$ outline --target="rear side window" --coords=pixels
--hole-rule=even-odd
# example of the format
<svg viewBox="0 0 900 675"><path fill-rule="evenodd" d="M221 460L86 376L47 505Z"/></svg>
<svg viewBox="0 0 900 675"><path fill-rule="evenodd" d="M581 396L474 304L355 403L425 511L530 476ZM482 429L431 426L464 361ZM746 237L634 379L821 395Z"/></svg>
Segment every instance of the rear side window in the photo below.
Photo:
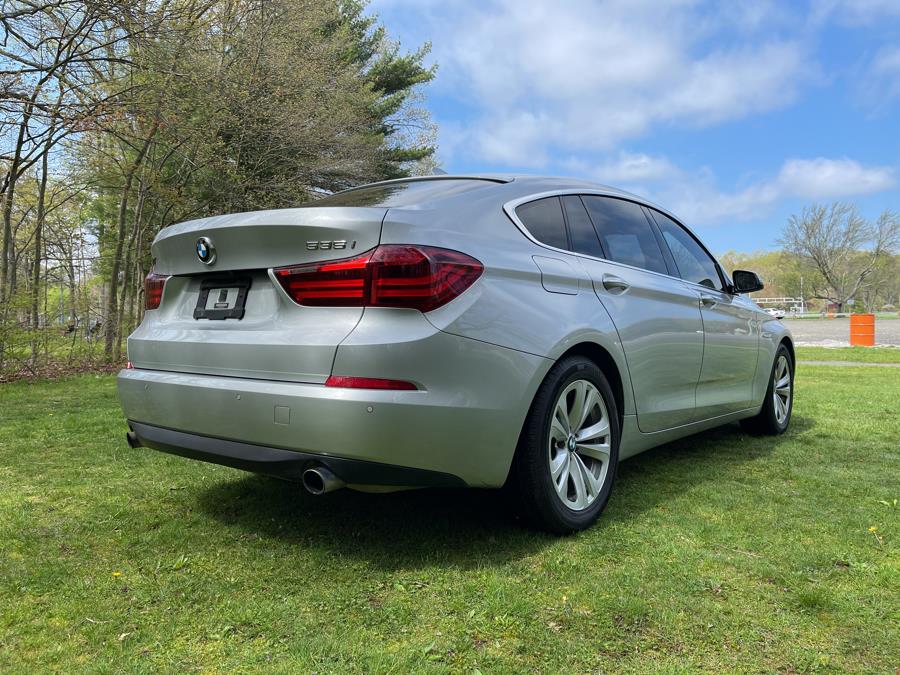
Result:
<svg viewBox="0 0 900 675"><path fill-rule="evenodd" d="M600 258L604 257L599 239L580 197L576 195L562 196L562 202L568 224L572 251Z"/></svg>
<svg viewBox="0 0 900 675"><path fill-rule="evenodd" d="M343 191L330 196L303 204L302 207L318 207L322 206L403 208L454 196L498 182L484 179L475 179L437 178L439 179L419 180L368 186Z"/></svg>
<svg viewBox="0 0 900 675"><path fill-rule="evenodd" d="M663 274L668 274L666 263L655 234L641 207L635 203L613 198L597 196L585 196L583 200L599 236L608 259Z"/></svg>
<svg viewBox="0 0 900 675"><path fill-rule="evenodd" d="M663 237L671 252L681 277L688 281L720 290L722 289L722 283L714 261L690 233L670 218L659 212L651 209L652 215L661 230Z"/></svg>
<svg viewBox="0 0 900 675"><path fill-rule="evenodd" d="M559 197L549 197L520 205L516 210L516 214L532 236L540 242L564 250L569 249L561 204Z"/></svg>

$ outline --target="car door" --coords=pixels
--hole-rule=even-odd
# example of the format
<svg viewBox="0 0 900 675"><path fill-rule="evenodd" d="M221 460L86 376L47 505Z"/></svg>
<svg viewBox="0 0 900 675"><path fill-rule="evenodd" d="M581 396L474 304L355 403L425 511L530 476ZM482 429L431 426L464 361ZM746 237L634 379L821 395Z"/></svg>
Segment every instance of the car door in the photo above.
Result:
<svg viewBox="0 0 900 675"><path fill-rule="evenodd" d="M751 407L753 400L753 383L756 372L759 348L759 330L754 311L738 296L731 293L716 262L697 239L684 227L668 216L654 209L648 209L658 226L681 277L698 301L702 318L704 335L703 361L696 393L696 420L706 419Z"/></svg>
<svg viewBox="0 0 900 675"><path fill-rule="evenodd" d="M623 347L634 393L639 428L643 432L654 432L688 423L694 416L696 384L701 369L703 344L702 325L697 295L678 279L671 276L661 243L642 207L633 202L610 197L591 195L568 195L562 197L573 252L581 254L580 259L591 277L596 294L613 320Z"/></svg>

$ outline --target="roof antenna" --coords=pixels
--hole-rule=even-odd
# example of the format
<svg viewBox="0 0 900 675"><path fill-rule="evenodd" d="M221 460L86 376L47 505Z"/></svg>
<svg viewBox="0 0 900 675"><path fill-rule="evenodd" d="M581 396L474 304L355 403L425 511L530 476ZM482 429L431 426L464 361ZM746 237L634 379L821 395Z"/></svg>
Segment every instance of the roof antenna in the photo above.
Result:
<svg viewBox="0 0 900 675"><path fill-rule="evenodd" d="M433 176L444 176L449 174L444 170L438 167L436 167L432 169L431 174Z"/></svg>

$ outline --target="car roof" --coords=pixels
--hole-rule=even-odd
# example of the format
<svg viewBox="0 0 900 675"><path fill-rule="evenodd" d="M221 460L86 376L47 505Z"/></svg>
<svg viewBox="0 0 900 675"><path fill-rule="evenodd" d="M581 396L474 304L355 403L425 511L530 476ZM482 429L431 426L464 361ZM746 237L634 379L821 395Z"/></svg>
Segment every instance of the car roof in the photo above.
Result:
<svg viewBox="0 0 900 675"><path fill-rule="evenodd" d="M679 222L683 221L664 207L657 204L644 197L615 187L578 178L515 173L468 173L466 174L444 174L425 176L416 176L375 182L348 189L334 194L339 195L369 187L424 181L452 181L456 180L483 181L487 184L493 183L495 192L503 204L511 201L523 199L533 195L537 198L544 193L573 190L588 190L594 193L631 200L655 209L669 216ZM314 206L316 202L311 202L309 206ZM453 194L448 199L457 197Z"/></svg>

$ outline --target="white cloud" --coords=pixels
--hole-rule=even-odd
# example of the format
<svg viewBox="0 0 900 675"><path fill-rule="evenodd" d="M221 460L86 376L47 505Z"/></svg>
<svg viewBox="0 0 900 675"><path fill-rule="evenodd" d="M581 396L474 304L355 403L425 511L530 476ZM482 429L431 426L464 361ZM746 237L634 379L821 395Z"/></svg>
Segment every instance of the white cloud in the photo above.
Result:
<svg viewBox="0 0 900 675"><path fill-rule="evenodd" d="M599 163L592 163L573 157L563 161L563 166L575 175L618 187L649 198L671 210L689 223L708 224L753 220L767 214L777 203L787 199L831 200L876 193L892 189L898 184L896 170L889 166L865 166L854 160L846 158L787 159L774 176L745 182L744 187L731 192L723 192L718 187L714 173L707 166L693 171L681 168L665 157L621 151L616 157Z"/></svg>
<svg viewBox="0 0 900 675"><path fill-rule="evenodd" d="M872 70L876 75L885 75L894 78L900 77L900 46L895 47L888 47L883 49L878 53L873 61Z"/></svg>
<svg viewBox="0 0 900 675"><path fill-rule="evenodd" d="M786 196L814 199L828 199L879 192L893 187L896 183L893 168L884 166L865 167L853 160L817 158L812 160L790 159L784 163L775 181L780 191Z"/></svg>
<svg viewBox="0 0 900 675"><path fill-rule="evenodd" d="M616 158L607 161L600 164L593 164L574 157L563 162L563 166L574 174L582 176L589 176L594 180L612 185L631 184L637 182L656 181L673 178L681 174L680 170L665 157L621 151Z"/></svg>
<svg viewBox="0 0 900 675"><path fill-rule="evenodd" d="M860 92L863 100L876 112L882 109L894 99L900 98L900 46L889 46L881 49L874 55L860 83Z"/></svg>
<svg viewBox="0 0 900 675"><path fill-rule="evenodd" d="M651 191L660 201L689 222L704 224L754 220L766 215L778 202L789 199L797 199L825 201L882 192L897 186L896 169L888 166L865 166L852 159L833 159L820 157L812 159L787 159L774 177L753 182L741 189L733 192L720 192L711 173L707 170L694 173L681 171L673 175L671 179Z"/></svg>
<svg viewBox="0 0 900 675"><path fill-rule="evenodd" d="M827 83L816 58L825 24L866 25L900 16L900 0L812 0L801 8L776 0L761 0L751 3L714 3L701 0L481 0L374 0L373 9L388 8L419 36L431 37L440 71L432 90L443 99L448 120L441 120L441 157L537 171L561 168L570 173L645 194L692 223L705 224L760 220L786 199L829 201L896 189L897 169L838 157L788 158L774 154L771 174L745 178L732 189L720 188L713 168L683 169L665 156L624 151L629 142L673 128L698 129L761 115L793 104L808 87ZM900 48L893 46L875 52L857 86L877 104L900 96ZM759 148L770 157L780 146Z"/></svg>
<svg viewBox="0 0 900 675"><path fill-rule="evenodd" d="M828 20L833 20L839 23L852 26L868 26L887 18L900 17L900 3L895 0L812 0L810 14L814 23L822 23Z"/></svg>
<svg viewBox="0 0 900 675"><path fill-rule="evenodd" d="M761 3L751 12L712 13L692 2L615 1L600 3L576 0L553 4L538 0L495 0L478 5L457 3L418 6L442 39L435 42L435 58L441 69L436 87L458 96L473 113L464 142L469 156L512 166L538 167L551 153L612 149L661 125L703 127L782 107L796 99L802 85L818 76L802 41L782 39L766 28L766 17L777 10L777 4ZM738 27L737 16L748 17Z"/></svg>
<svg viewBox="0 0 900 675"><path fill-rule="evenodd" d="M534 141L543 136L543 131L553 123L544 114L525 111L510 111L501 124L487 131L481 130L462 134L460 141L466 146L476 137L482 157L487 160L510 164L520 167L536 168L546 165L548 158L545 147Z"/></svg>

